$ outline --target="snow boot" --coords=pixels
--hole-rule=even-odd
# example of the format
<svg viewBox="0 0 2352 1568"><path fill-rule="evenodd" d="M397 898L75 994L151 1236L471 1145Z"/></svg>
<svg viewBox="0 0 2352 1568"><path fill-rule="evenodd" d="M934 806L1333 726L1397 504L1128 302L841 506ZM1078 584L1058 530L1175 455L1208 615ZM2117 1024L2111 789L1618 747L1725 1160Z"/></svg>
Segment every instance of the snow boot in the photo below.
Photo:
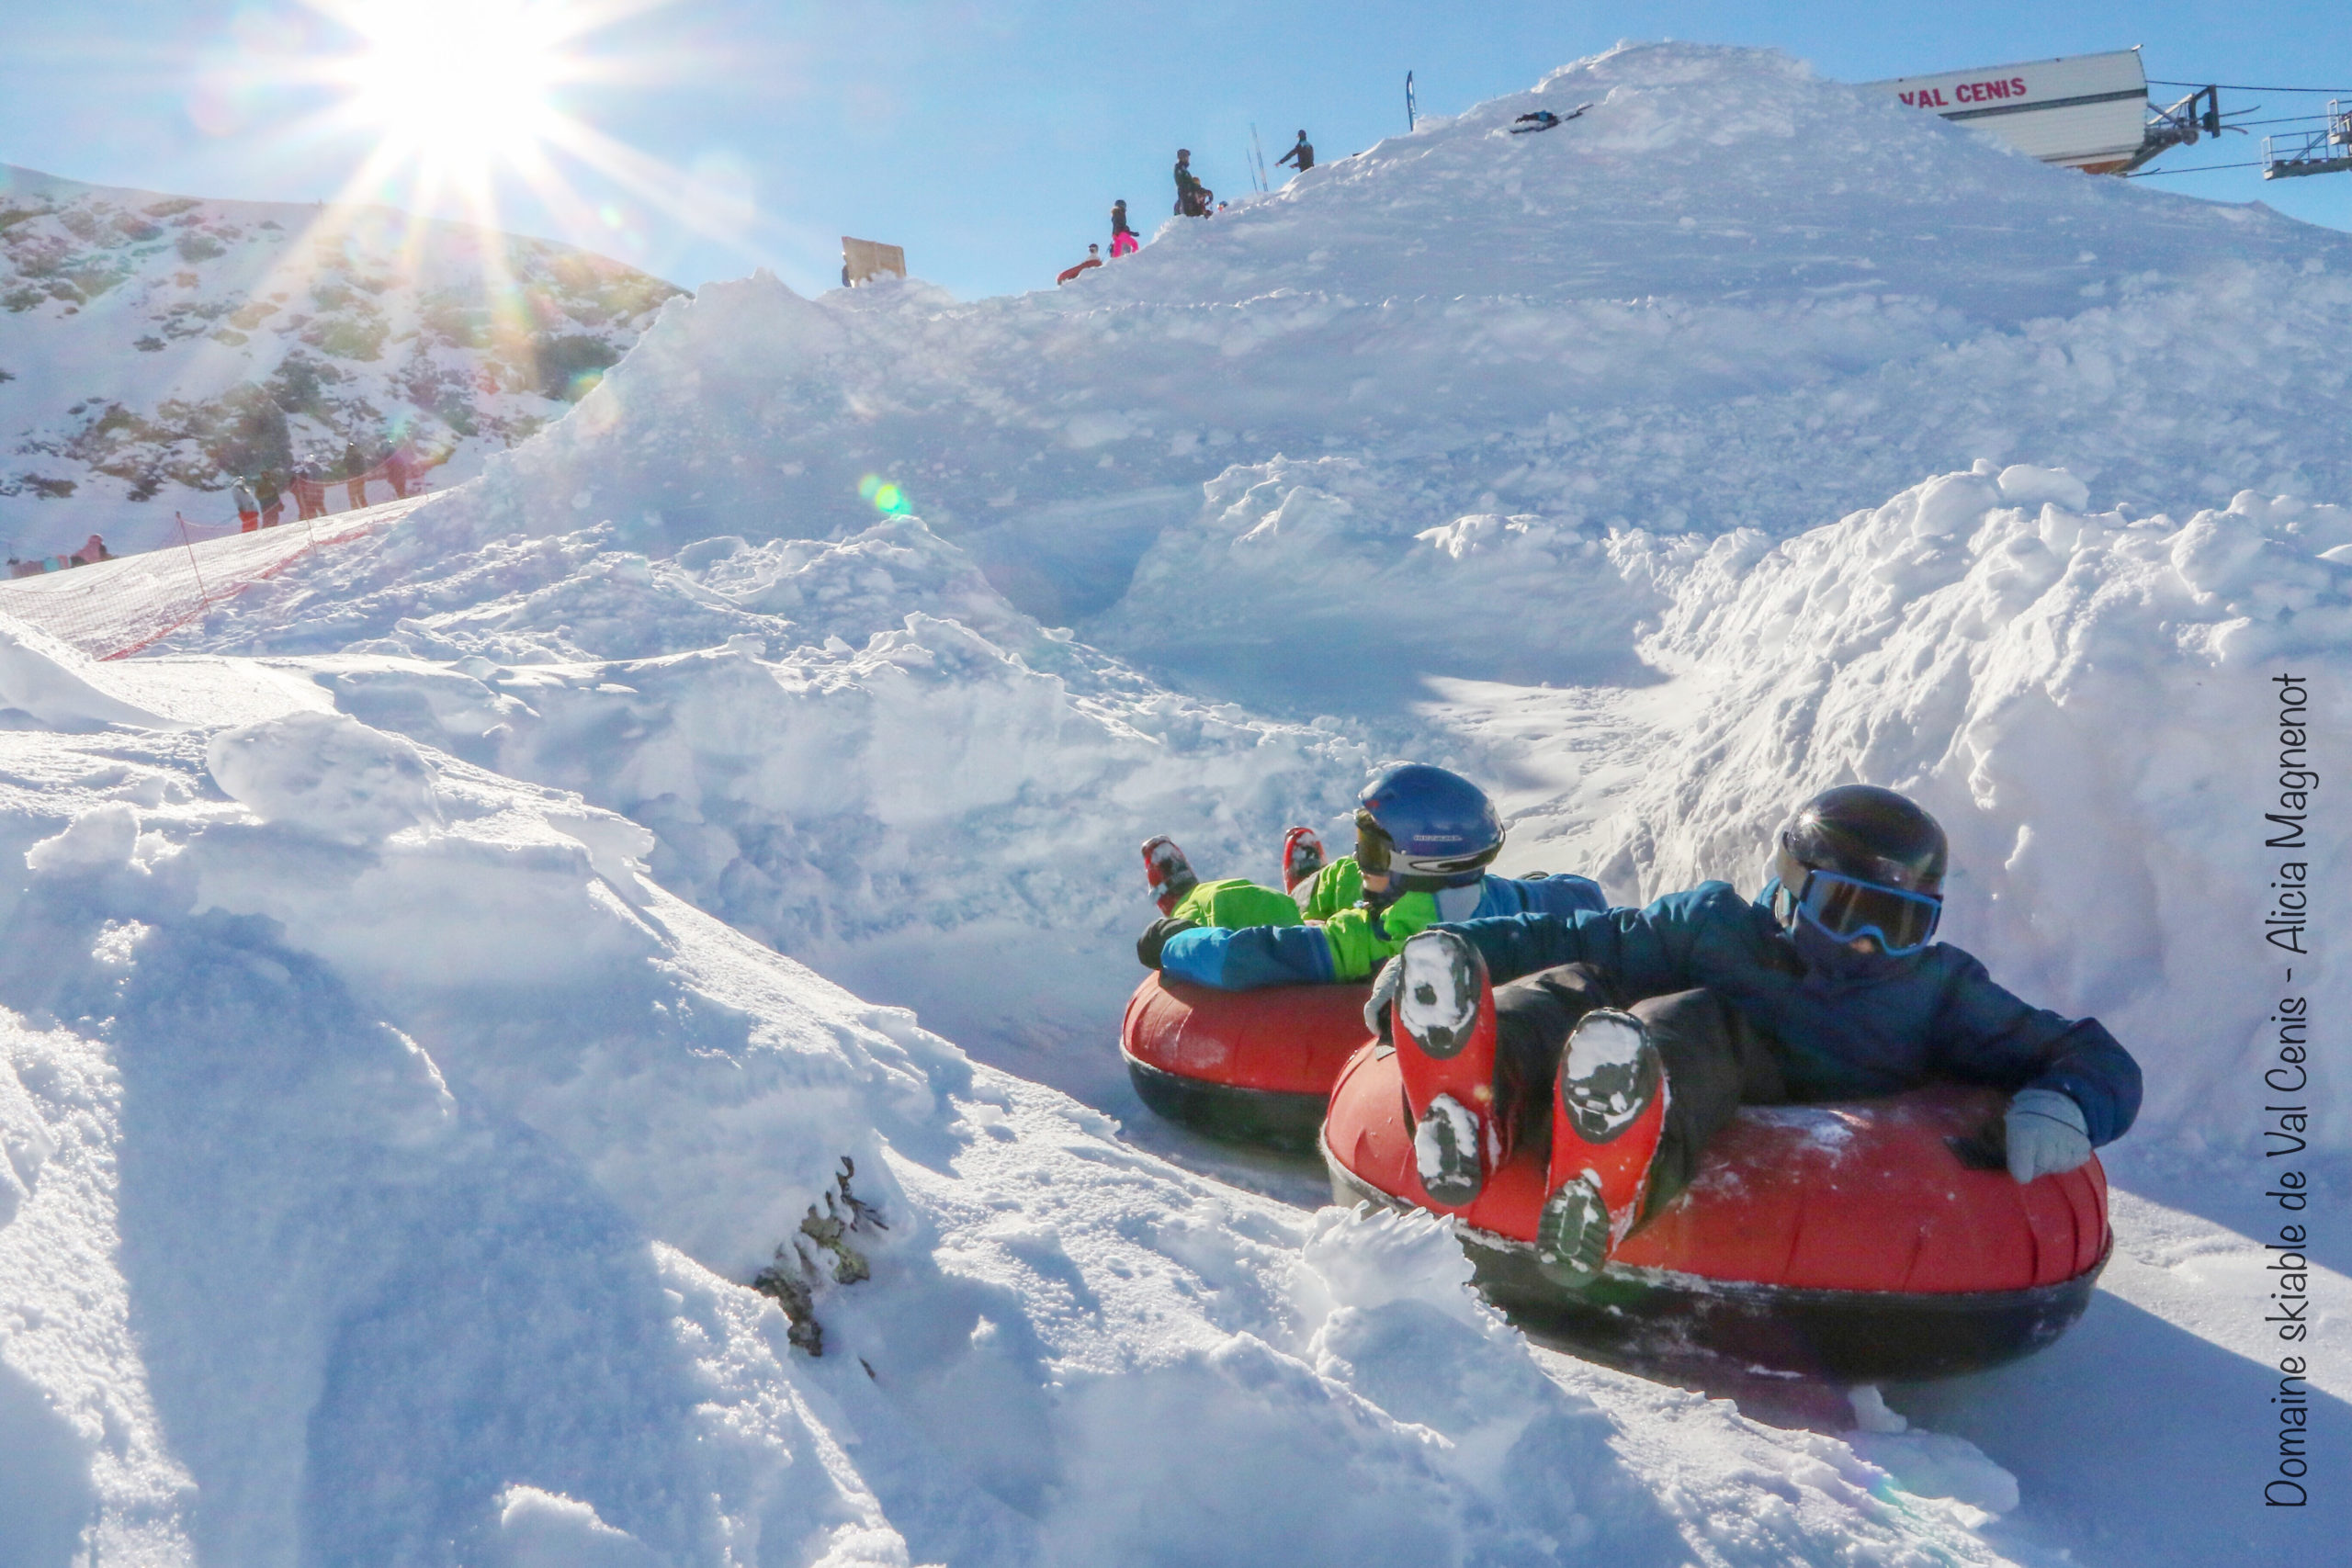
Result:
<svg viewBox="0 0 2352 1568"><path fill-rule="evenodd" d="M1611 1008L1587 1012L1570 1033L1555 1079L1546 1201L1538 1217L1537 1264L1555 1282L1577 1289L1589 1283L1639 1216L1663 1130L1669 1092L1660 1057L1640 1019Z"/></svg>
<svg viewBox="0 0 2352 1568"><path fill-rule="evenodd" d="M1456 1209L1474 1201L1504 1153L1493 1101L1497 1030L1491 987L1483 959L1468 940L1453 931L1430 929L1408 939L1398 956L1400 975L1390 1021L1408 1111L1413 1119L1417 1164L1423 1190L1433 1204Z"/></svg>
<svg viewBox="0 0 2352 1568"><path fill-rule="evenodd" d="M1141 849L1149 889L1163 917L1171 915L1177 904L1199 884L1182 849L1169 837L1161 834L1148 840Z"/></svg>
<svg viewBox="0 0 2352 1568"><path fill-rule="evenodd" d="M1310 827L1294 826L1287 830L1283 845L1282 863L1285 890L1296 897L1302 886L1311 881L1325 865L1325 852L1319 838Z"/></svg>

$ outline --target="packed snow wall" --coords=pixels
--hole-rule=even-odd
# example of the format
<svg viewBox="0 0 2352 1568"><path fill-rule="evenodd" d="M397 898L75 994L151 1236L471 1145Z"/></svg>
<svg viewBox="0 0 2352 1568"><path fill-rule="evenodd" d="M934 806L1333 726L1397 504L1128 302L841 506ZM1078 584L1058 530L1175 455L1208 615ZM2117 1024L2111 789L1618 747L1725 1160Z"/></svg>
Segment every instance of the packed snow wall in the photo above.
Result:
<svg viewBox="0 0 2352 1568"><path fill-rule="evenodd" d="M2352 971L2332 954L2327 908L2352 871L2352 823L2325 805L2352 752L2352 509L2248 493L2184 521L2089 509L2085 485L2062 470L1984 465L1916 486L1878 507L1777 544L1751 533L1721 537L1676 578L1668 608L1643 651L1689 689L1679 721L1659 732L1617 815L1582 842L1592 866L1623 895L1646 897L1714 875L1756 891L1775 830L1799 798L1854 779L1905 789L1935 811L1954 840L1944 937L1977 953L2005 983L2042 1006L2100 1016L2143 1061L2149 1092L2140 1135L2177 1135L2252 1152L2268 1118L2263 1072L2277 1063L2276 998L2302 995L2319 1018L2352 1008ZM2314 1063L2311 1092L2320 1147L2352 1150L2352 1065L2338 1054ZM2312 917L2291 950L2267 941L2282 862L2307 876ZM2319 790L2301 848L2276 848L2281 791L2309 764ZM2280 759L2280 674L2310 693L2309 754Z"/></svg>

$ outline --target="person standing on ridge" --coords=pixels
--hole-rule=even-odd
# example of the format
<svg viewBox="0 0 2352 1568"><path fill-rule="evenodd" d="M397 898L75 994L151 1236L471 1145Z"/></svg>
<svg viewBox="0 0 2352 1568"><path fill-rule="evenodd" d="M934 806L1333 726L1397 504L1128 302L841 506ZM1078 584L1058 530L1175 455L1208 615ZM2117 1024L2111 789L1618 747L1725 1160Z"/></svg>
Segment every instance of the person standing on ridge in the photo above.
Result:
<svg viewBox="0 0 2352 1568"><path fill-rule="evenodd" d="M1296 144L1277 161L1277 166L1294 164L1298 174L1308 172L1315 164L1314 150L1308 140L1306 131L1303 128L1298 131Z"/></svg>
<svg viewBox="0 0 2352 1568"><path fill-rule="evenodd" d="M1213 209L1214 193L1193 175L1189 163L1191 154L1188 149L1179 149L1173 172L1177 196L1174 215L1188 217L1207 217Z"/></svg>
<svg viewBox="0 0 2352 1568"><path fill-rule="evenodd" d="M315 465L307 458L295 466L291 471L288 483L295 499L299 521L307 521L325 514L325 482Z"/></svg>
<svg viewBox="0 0 2352 1568"><path fill-rule="evenodd" d="M1112 225L1111 255L1114 259L1133 254L1139 249L1139 242L1128 220L1126 201L1123 198L1114 201L1111 215Z"/></svg>

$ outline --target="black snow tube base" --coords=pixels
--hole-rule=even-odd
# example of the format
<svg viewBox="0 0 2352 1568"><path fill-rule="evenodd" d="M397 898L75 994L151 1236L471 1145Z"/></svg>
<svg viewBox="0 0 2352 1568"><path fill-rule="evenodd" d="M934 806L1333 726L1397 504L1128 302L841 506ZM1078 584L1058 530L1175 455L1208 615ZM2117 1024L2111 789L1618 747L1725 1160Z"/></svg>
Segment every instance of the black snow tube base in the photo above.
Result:
<svg viewBox="0 0 2352 1568"><path fill-rule="evenodd" d="M1172 1074L1140 1061L1122 1050L1137 1097L1155 1113L1219 1141L1263 1145L1309 1156L1316 1151L1327 1104L1327 1097L1245 1088Z"/></svg>
<svg viewBox="0 0 2352 1568"><path fill-rule="evenodd" d="M1537 1343L1631 1370L1695 1370L1702 1382L1710 1365L1736 1371L1765 1367L1839 1384L1927 1380L1981 1371L2027 1356L2055 1341L2085 1313L2113 1243L2086 1271L2055 1283L2006 1291L1938 1293L1832 1290L1712 1280L1665 1269L1609 1265L1600 1279L1581 1292L1566 1290L1543 1275L1527 1243L1462 1225L1460 1232L1480 1293ZM1336 1203L1351 1206L1363 1201L1407 1212L1416 1207L1363 1182L1324 1149Z"/></svg>

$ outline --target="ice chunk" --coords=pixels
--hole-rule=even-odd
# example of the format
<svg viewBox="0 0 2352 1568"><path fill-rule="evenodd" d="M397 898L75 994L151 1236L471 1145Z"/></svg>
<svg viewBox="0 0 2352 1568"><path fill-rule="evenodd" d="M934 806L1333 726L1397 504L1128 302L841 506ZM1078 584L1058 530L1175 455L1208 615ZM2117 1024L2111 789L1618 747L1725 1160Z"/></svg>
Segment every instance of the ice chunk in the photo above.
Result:
<svg viewBox="0 0 2352 1568"><path fill-rule="evenodd" d="M2003 503L2018 507L2031 507L2047 502L2071 512L2082 512L2088 505L2089 487L2064 468L2042 468L2015 463L2002 470L1996 480Z"/></svg>
<svg viewBox="0 0 2352 1568"><path fill-rule="evenodd" d="M222 790L266 821L284 823L327 839L353 844L373 843L412 826L440 820L429 773L414 745L401 737L386 734L342 715L303 712L230 730L216 735L207 750L208 768Z"/></svg>
<svg viewBox="0 0 2352 1568"><path fill-rule="evenodd" d="M139 839L139 816L133 806L116 801L78 815L62 832L35 843L25 853L25 863L37 874L46 876L72 874L126 865L132 860Z"/></svg>
<svg viewBox="0 0 2352 1568"><path fill-rule="evenodd" d="M661 1558L632 1535L606 1525L590 1504L526 1485L514 1485L499 1497L500 1544L504 1550L502 1568L659 1568Z"/></svg>

